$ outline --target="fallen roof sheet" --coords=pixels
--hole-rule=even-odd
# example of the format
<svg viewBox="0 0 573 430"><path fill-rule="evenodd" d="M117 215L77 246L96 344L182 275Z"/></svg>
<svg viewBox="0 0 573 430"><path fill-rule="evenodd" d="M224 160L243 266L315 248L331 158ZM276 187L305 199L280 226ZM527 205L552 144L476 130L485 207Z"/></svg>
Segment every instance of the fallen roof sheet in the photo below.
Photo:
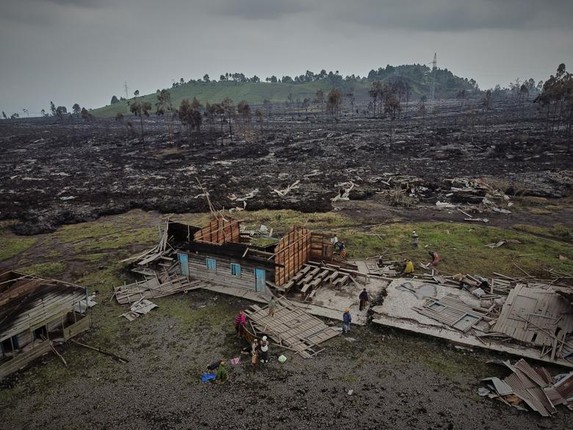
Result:
<svg viewBox="0 0 573 430"><path fill-rule="evenodd" d="M492 331L489 327L495 324L495 315L487 313L489 308L479 312L480 300L468 292L448 285L436 285L437 294L434 300L445 301L450 304L455 305L447 296L453 293L460 298L455 301L463 300L478 316L483 313L485 315L476 327L466 332L446 324L445 317L442 321L420 313L415 310L424 307L426 300L416 297L412 290L416 290L429 280L407 279L399 278L391 281L386 289L387 294L382 305L371 307L374 312L372 322L377 324L444 339L463 345L482 348L517 355L524 358L538 360L567 367L573 367L573 361L567 360L566 346L573 340L559 341L562 346L561 354L556 354L552 357L548 352L551 347L545 347L545 351L530 344L506 341L511 338L506 334ZM563 318L572 318L573 314L564 314ZM435 316L440 312L423 312ZM551 290L544 289L546 293L554 294ZM455 308L468 309L457 304ZM401 287L406 281L408 288ZM462 325L466 321L460 320Z"/></svg>
<svg viewBox="0 0 573 430"><path fill-rule="evenodd" d="M562 353L564 346L573 346L566 339L573 331L573 309L569 301L552 289L534 288L518 285L509 294L495 325L491 331L505 334L518 341L542 347L551 353L551 358L559 357Z"/></svg>
<svg viewBox="0 0 573 430"><path fill-rule="evenodd" d="M497 378L486 378L481 381L492 381L497 394L502 397L515 395L528 405L532 410L537 412L543 416L547 417L557 412L555 406L561 404L567 405L567 400L563 398L557 390L552 380L547 382L546 375L550 375L545 368L534 368L527 363L524 359L521 359L513 365L508 361L493 361L496 363L506 366L512 373L502 381ZM514 402L506 402L510 405Z"/></svg>

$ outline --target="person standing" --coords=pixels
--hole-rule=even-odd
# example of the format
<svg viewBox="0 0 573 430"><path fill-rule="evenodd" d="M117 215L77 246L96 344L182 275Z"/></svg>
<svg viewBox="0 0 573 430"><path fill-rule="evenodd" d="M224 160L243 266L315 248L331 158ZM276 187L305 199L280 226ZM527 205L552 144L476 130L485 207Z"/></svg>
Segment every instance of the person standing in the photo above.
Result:
<svg viewBox="0 0 573 430"><path fill-rule="evenodd" d="M243 310L241 310L235 319L235 326L237 337L242 337L243 333L244 333L244 329L246 325L246 315Z"/></svg>
<svg viewBox="0 0 573 430"><path fill-rule="evenodd" d="M251 361L253 372L256 372L256 369L259 359L260 348L259 344L258 339L255 338L252 343L251 346Z"/></svg>
<svg viewBox="0 0 573 430"><path fill-rule="evenodd" d="M365 287L362 292L359 295L359 310L361 311L366 307L369 300L368 293Z"/></svg>
<svg viewBox="0 0 573 430"><path fill-rule="evenodd" d="M419 237L416 232L415 229L412 233L412 244L413 248L418 248L419 242Z"/></svg>
<svg viewBox="0 0 573 430"><path fill-rule="evenodd" d="M347 308L344 310L343 317L343 332L344 334L349 332L352 319L349 308Z"/></svg>
<svg viewBox="0 0 573 430"><path fill-rule="evenodd" d="M251 353L258 352L259 348L259 342L257 338L256 338L252 341L251 346Z"/></svg>
<svg viewBox="0 0 573 430"><path fill-rule="evenodd" d="M273 317L275 313L276 307L276 303L274 299L274 296L272 296L268 304L268 316L269 316Z"/></svg>
<svg viewBox="0 0 573 430"><path fill-rule="evenodd" d="M267 336L263 336L260 344L260 348L261 354L260 359L261 363L268 363L269 341L268 343Z"/></svg>

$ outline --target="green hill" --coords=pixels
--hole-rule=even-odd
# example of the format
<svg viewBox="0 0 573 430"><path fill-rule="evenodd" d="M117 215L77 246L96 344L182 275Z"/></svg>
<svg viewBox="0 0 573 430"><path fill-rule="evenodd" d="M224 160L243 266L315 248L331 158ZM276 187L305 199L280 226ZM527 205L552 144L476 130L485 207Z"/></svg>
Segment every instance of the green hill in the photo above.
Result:
<svg viewBox="0 0 573 430"><path fill-rule="evenodd" d="M395 67L388 65L387 67L369 71L368 77L342 76L337 73L323 71L317 75L311 72L293 78L284 77L276 82L261 82L254 78L246 78L241 74L235 74L228 80L213 81L193 80L186 83L175 84L169 89L173 106L178 107L183 99L197 98L203 105L217 103L228 97L236 103L243 100L254 106L261 105L266 99L273 103L300 102L306 99L313 100L318 90L322 90L326 94L333 88L337 88L345 95L352 93L357 101L369 99L368 92L373 82L391 83L398 81L408 84L410 99L414 100L424 95L430 97L435 78L435 97L446 98L454 97L462 90L467 92L478 91L475 81L455 76L446 69L437 69L433 71L425 65L404 65ZM120 112L124 114L129 113L128 101L124 100L90 111L96 117L112 117ZM139 97L155 106L157 101L156 93Z"/></svg>

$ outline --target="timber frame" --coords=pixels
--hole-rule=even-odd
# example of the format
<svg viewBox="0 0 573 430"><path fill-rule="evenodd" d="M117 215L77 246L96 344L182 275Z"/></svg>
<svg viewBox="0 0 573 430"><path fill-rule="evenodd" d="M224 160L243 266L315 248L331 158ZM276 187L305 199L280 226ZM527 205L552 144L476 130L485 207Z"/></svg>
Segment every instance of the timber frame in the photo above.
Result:
<svg viewBox="0 0 573 430"><path fill-rule="evenodd" d="M304 227L294 226L276 243L264 247L253 245L248 235L241 232L240 220L218 216L212 218L208 225L201 227L192 226L175 222L168 222L163 237L170 242L171 248L176 249L180 275L205 281L213 282L224 286L245 288L256 292L264 297L270 297L273 291L284 292L290 281L310 260L328 262L332 260L333 246L327 236L315 233Z"/></svg>

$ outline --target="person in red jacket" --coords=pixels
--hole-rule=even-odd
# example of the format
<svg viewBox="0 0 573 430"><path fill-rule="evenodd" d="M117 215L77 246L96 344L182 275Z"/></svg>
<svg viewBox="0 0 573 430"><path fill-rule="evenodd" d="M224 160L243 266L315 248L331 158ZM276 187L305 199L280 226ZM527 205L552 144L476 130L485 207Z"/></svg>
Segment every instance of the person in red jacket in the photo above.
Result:
<svg viewBox="0 0 573 430"><path fill-rule="evenodd" d="M241 310L235 319L235 327L237 335L237 337L242 337L243 335L244 329L246 325L246 317L245 312Z"/></svg>

